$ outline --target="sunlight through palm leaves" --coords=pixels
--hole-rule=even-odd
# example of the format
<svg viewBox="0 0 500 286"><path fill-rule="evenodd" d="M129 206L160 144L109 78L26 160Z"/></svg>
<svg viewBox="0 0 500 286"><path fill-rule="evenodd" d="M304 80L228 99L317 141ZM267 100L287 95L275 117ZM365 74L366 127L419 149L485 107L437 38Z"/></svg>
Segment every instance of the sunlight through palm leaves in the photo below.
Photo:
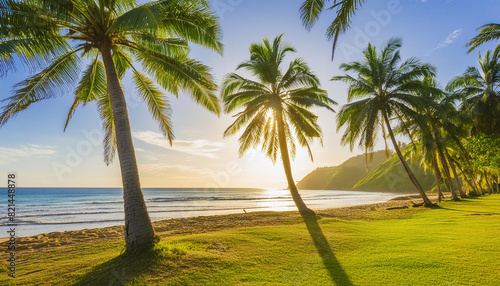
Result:
<svg viewBox="0 0 500 286"><path fill-rule="evenodd" d="M304 60L299 58L291 61L286 72L282 73L281 68L285 55L289 52L295 52L294 47L282 42L282 34L271 43L267 38L260 44L250 44L250 60L239 65L237 69L247 69L258 81L247 79L235 73L226 74L221 91L225 112L230 113L236 109L244 109L235 115L236 121L226 129L224 136L235 135L239 130L244 130L239 140L240 144L239 152L241 157L249 149L262 145L262 151L275 163L280 153L291 194L296 205L302 215L311 215L315 212L310 210L303 201L296 187L291 171L290 154L293 160L296 150L296 139L300 146L307 148L312 160L312 154L310 146L314 138L321 138L322 132L317 122L318 117L308 109L315 107L322 107L332 111L331 105L337 104L329 98L326 91L321 89L319 80L312 72Z"/></svg>

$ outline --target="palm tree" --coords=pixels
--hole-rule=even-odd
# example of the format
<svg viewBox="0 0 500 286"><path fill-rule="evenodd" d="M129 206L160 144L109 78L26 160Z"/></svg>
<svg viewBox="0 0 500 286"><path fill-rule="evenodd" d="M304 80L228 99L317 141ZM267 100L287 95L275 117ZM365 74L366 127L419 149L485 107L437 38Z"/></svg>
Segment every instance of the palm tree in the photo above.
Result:
<svg viewBox="0 0 500 286"><path fill-rule="evenodd" d="M487 42L500 39L500 24L496 23L490 23L477 28L480 29L479 34L470 40L467 44L469 48L468 53L470 53L481 45ZM500 43L494 51L495 56L500 54Z"/></svg>
<svg viewBox="0 0 500 286"><path fill-rule="evenodd" d="M221 52L220 31L217 19L205 0L185 0L157 1L139 5L134 0L86 1L77 0L59 1L26 1L2 0L0 4L0 74L5 74L15 68L15 57L29 68L42 70L15 86L14 94L9 98L0 115L0 126L35 102L65 94L64 90L75 85L81 71L82 60L90 63L83 72L74 93L74 101L66 121L66 127L78 106L96 100L105 132L104 147L106 164L111 163L117 151L122 175L125 215L125 237L127 252L150 248L154 243L154 232L146 207L141 189L126 103L121 83L126 71L130 71L136 87L163 133L171 143L174 138L170 118L170 106L160 87L176 95L181 91L187 91L199 103L212 112L219 113L220 109L216 93L216 87L209 72L209 68L189 57L188 41Z"/></svg>
<svg viewBox="0 0 500 286"><path fill-rule="evenodd" d="M399 64L401 60L400 56L401 38L391 38L379 54L375 47L369 44L367 49L363 51L364 57L364 62L352 62L339 66L343 71L356 73L357 77L347 75L332 77L333 81L342 81L349 85L348 96L349 103L345 105L337 115L337 131L346 126L347 128L342 138L342 144L349 144L352 150L357 141L367 154L372 151L377 140L378 132L381 128L384 135L387 133L406 172L423 199L426 206L432 205L420 184L408 165L400 150L391 125L392 120L404 122L411 118L418 118L418 112L414 110L427 102L415 95L426 88L422 81L422 77L434 75L435 68L428 64L421 64L417 58L411 58ZM356 98L361 100L353 102Z"/></svg>
<svg viewBox="0 0 500 286"><path fill-rule="evenodd" d="M294 158L296 147L294 136L300 145L307 148L312 159L310 144L314 138L321 138L322 132L317 123L317 116L307 109L314 107L323 107L333 111L330 105L337 104L329 98L325 90L320 89L320 82L303 59L298 58L290 62L288 69L283 73L281 69L285 55L289 52L296 52L293 47L281 41L283 35L279 35L272 43L266 38L262 44L250 44L250 60L239 65L237 69L243 68L250 72L257 80L247 79L235 73L231 73L226 76L221 89L221 96L223 100L225 113L230 113L238 108L243 108L241 112L237 113L235 122L225 130L224 136L234 135L240 130L245 127L244 131L239 139L240 145L239 152L241 157L249 149L262 145L262 151L275 163L280 152L290 192L295 203L301 215L306 216L315 214L306 205L299 194L292 175L290 157Z"/></svg>
<svg viewBox="0 0 500 286"><path fill-rule="evenodd" d="M453 103L445 98L445 94L438 86L434 78L426 77L422 82L425 88L420 91L418 96L431 104L419 107L419 113L401 123L395 130L396 134L408 135L411 139L411 144L409 144L406 151L414 160L417 158L421 160L421 164L426 168L430 168L434 169L438 190L439 201L441 199L440 182L443 178L446 187L455 201L459 199L453 187L449 170L449 157L444 155L448 154L444 151L447 147L442 137L456 129L454 122L456 119Z"/></svg>
<svg viewBox="0 0 500 286"><path fill-rule="evenodd" d="M479 69L475 67L468 67L464 74L451 80L446 89L461 96L463 100L461 107L462 111L470 116L474 121L474 125L471 131L473 135L480 134L485 134L490 135L500 133L500 62L498 57L492 56L488 49L483 59L479 52Z"/></svg>
<svg viewBox="0 0 500 286"><path fill-rule="evenodd" d="M346 32L350 25L352 17L355 13L363 4L366 0L335 0L330 7L325 7L325 3L330 0L305 0L300 9L301 16L303 24L307 29L311 29L318 20L321 13L325 10L336 10L336 16L327 30L327 36L329 40L333 39L332 58L333 60L336 45L340 34Z"/></svg>

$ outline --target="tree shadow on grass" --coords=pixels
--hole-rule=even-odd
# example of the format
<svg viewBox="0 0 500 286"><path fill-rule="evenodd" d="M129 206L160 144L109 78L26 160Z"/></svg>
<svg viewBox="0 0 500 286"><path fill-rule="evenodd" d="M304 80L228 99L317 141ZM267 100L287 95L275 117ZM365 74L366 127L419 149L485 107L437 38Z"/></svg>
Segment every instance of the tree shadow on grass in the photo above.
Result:
<svg viewBox="0 0 500 286"><path fill-rule="evenodd" d="M331 279L336 285L349 286L354 285L350 280L346 273L335 256L331 248L318 223L318 218L315 216L311 216L309 217L304 217L304 221L306 225L310 235L314 243L326 269L327 269Z"/></svg>
<svg viewBox="0 0 500 286"><path fill-rule="evenodd" d="M140 275L150 271L154 266L156 262L160 257L153 251L136 254L122 254L108 261L102 263L95 266L78 279L74 285L82 286L87 285L125 285L133 280Z"/></svg>

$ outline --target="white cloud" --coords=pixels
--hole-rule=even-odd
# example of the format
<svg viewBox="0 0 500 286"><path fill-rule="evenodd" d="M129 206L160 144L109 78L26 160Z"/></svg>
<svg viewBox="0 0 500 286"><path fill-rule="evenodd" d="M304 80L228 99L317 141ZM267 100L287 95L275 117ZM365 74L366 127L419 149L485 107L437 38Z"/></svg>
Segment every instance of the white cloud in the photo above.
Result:
<svg viewBox="0 0 500 286"><path fill-rule="evenodd" d="M55 146L49 145L39 145L33 144L29 144L27 145L34 148L47 149L55 149Z"/></svg>
<svg viewBox="0 0 500 286"><path fill-rule="evenodd" d="M455 40L457 38L462 34L462 28L455 30L447 36L445 40L440 43L433 49L427 53L426 52L426 56L430 55L433 52L437 50L445 47L452 44Z"/></svg>
<svg viewBox="0 0 500 286"><path fill-rule="evenodd" d="M41 156L49 156L55 154L54 146L41 146L32 144L28 144L28 146L21 145L20 148L14 148L0 147L0 162L10 162L15 161L22 157Z"/></svg>
<svg viewBox="0 0 500 286"><path fill-rule="evenodd" d="M217 158L217 154L221 149L224 145L224 143L217 142L213 142L206 140L202 139L196 140L175 140L171 147L168 141L162 134L154 132L148 131L144 131L140 132L134 132L133 137L148 144L156 146L175 151L186 153L192 155L211 158Z"/></svg>
<svg viewBox="0 0 500 286"><path fill-rule="evenodd" d="M160 163L156 164L143 164L138 167L143 171L148 172L156 172L172 170L178 170L176 171L195 173L202 175L209 175L213 174L213 171L209 169L202 169L194 168L190 166L182 165L171 165L163 163Z"/></svg>

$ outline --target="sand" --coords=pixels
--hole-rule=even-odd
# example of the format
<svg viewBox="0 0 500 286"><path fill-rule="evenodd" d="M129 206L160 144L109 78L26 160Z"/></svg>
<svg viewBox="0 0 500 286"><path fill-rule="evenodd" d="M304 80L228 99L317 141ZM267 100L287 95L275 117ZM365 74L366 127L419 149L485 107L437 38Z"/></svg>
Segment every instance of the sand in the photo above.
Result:
<svg viewBox="0 0 500 286"><path fill-rule="evenodd" d="M297 211L277 212L256 212L244 213L242 209L242 214L237 214L170 219L154 221L153 225L157 234L163 238L176 235L211 232L226 229L248 227L278 225L296 224L300 222L300 216ZM72 247L78 244L92 244L97 241L120 240L124 239L123 225L103 228L89 229L76 231L54 232L28 237L20 237L16 238L17 251L30 252L37 251L50 251L56 248ZM383 217L386 212L396 213L396 210L386 210L392 208L407 207L413 211L405 211L406 216L426 209L424 207L414 208L414 203L421 203L419 196L400 197L381 203L344 207L316 210L317 214L322 217L336 218L343 220L371 220ZM8 238L0 240L0 247L7 249ZM432 200L437 200L437 196L428 196Z"/></svg>

